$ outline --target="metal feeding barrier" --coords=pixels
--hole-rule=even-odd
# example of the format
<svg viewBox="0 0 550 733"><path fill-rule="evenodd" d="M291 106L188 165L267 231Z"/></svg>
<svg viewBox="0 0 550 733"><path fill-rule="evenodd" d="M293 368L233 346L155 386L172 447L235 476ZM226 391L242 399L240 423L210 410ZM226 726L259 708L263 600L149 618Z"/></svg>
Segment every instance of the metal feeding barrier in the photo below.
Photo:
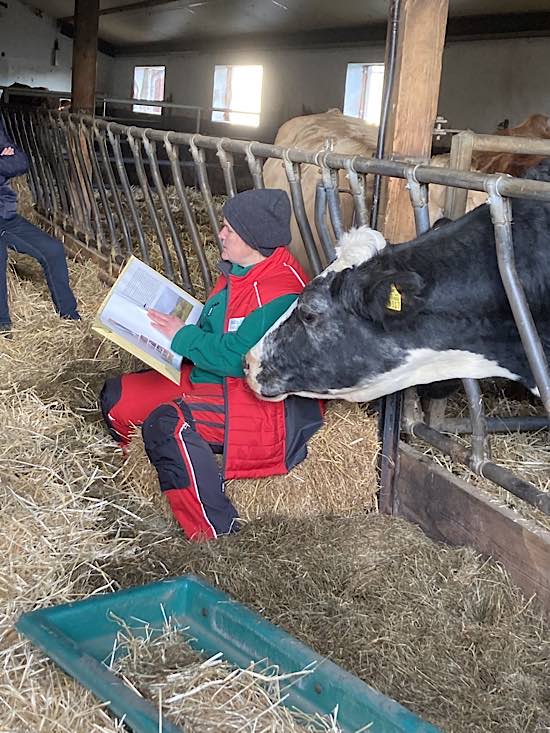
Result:
<svg viewBox="0 0 550 733"><path fill-rule="evenodd" d="M544 352L515 266L509 198L524 197L550 203L550 183L475 172L346 155L326 150L314 153L256 142L126 126L93 117L45 110L25 111L8 106L0 108L8 134L27 152L30 161L29 182L36 212L66 240L87 253L99 263L108 279L113 277L131 253L153 264L191 293L211 291L213 275L204 244L204 222L200 227L191 196L200 195L211 241L219 246L219 211L215 194L234 196L239 189L264 187L263 168L266 159L280 159L288 181L293 210L312 272L317 275L334 256L334 245L343 228L338 172L344 172L357 226L369 223L369 201L375 176L390 176L406 179L418 234L429 229L428 183L487 192L495 232L496 254L506 293L543 405L550 416L550 376ZM382 493L391 497L390 486L394 477L399 433L402 428L550 515L550 496L489 460L488 430L540 429L550 424L543 418L485 418L479 386L475 380L464 380L470 416L469 424L453 423L472 434L471 451L424 421L415 393L407 392L404 410L401 395L386 398L381 469ZM307 215L301 180L302 165L314 165L319 171L314 217L317 239ZM538 154L550 154L550 142L536 147ZM136 192L145 205L136 205Z"/></svg>

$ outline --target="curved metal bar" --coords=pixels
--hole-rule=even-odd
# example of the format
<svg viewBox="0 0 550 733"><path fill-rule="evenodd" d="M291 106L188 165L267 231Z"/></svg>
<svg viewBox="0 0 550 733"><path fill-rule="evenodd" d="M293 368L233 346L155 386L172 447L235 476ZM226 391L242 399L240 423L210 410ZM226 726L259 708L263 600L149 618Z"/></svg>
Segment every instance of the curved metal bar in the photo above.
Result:
<svg viewBox="0 0 550 733"><path fill-rule="evenodd" d="M297 222L307 255L314 274L319 274L323 268L317 249L310 224L307 218L301 185L301 178L299 165L293 163L287 155L283 155L283 163L290 189L294 214Z"/></svg>
<svg viewBox="0 0 550 733"><path fill-rule="evenodd" d="M234 172L234 161L232 153L227 151L222 147L227 138L223 138L218 141L217 148L217 156L220 162L222 168L227 195L232 198L236 195L237 189Z"/></svg>
<svg viewBox="0 0 550 733"><path fill-rule="evenodd" d="M114 154L118 174L131 215L138 241L140 253L144 261L148 264L150 264L149 252L145 242L143 230L135 202L130 187L122 155L119 133L115 132L113 123L108 123L107 128L107 132Z"/></svg>
<svg viewBox="0 0 550 733"><path fill-rule="evenodd" d="M336 252L326 222L326 190L321 180L316 185L315 204L315 224L328 264L336 259Z"/></svg>
<svg viewBox="0 0 550 733"><path fill-rule="evenodd" d="M70 222L73 218L77 222L82 219L80 200L74 186L74 176L71 172L71 158L69 150L69 142L67 138L66 128L62 121L56 125L55 143L59 159L61 163L62 176L64 180L64 184L68 206L66 222ZM71 225L74 227L74 220Z"/></svg>
<svg viewBox="0 0 550 733"><path fill-rule="evenodd" d="M219 249L221 253L222 245L219 236L219 226L217 216L214 207L212 195L207 173L205 161L205 154L203 149L198 147L195 141L198 135L192 135L188 143L191 154L193 158L201 192L205 202L208 218L218 245ZM170 140L174 142L174 136L170 133Z"/></svg>
<svg viewBox="0 0 550 733"><path fill-rule="evenodd" d="M74 136L76 157L79 171L79 178L84 187L91 216L89 216L90 230L97 238L96 247L102 252L106 246L105 235L98 206L93 189L91 178L91 171L84 154L84 144L88 149L86 131L81 120L76 124L70 116L69 124Z"/></svg>
<svg viewBox="0 0 550 733"><path fill-rule="evenodd" d="M26 152L29 163L29 174L27 178L31 192L32 197L35 204L39 204L39 200L42 196L40 182L35 162L26 133L26 131L23 119L21 119L21 125L19 130L19 124L15 124L19 134L19 143L21 148ZM13 116L16 123L17 123L17 115L16 111L13 111ZM9 115L5 114L4 120L8 119Z"/></svg>
<svg viewBox="0 0 550 733"><path fill-rule="evenodd" d="M84 134L88 152L92 167L92 174L97 186L101 203L109 232L111 243L111 249L116 255L120 255L121 251L116 232L115 224L112 212L108 201L106 188L101 171L95 148L94 139L91 128L86 129L82 123L82 127ZM97 205L99 219L101 224L101 211ZM92 181L92 190L93 188L93 180Z"/></svg>
<svg viewBox="0 0 550 733"><path fill-rule="evenodd" d="M520 280L516 269L511 225L512 217L511 201L503 199L498 189L501 177L493 176L487 183L487 191L489 195L489 204L494 228L496 249L499 270L513 315L533 376L546 411L550 416L550 377L547 359L543 348Z"/></svg>
<svg viewBox="0 0 550 733"><path fill-rule="evenodd" d="M189 202L181 172L179 157L179 150L178 146L174 146L169 139L169 133L165 138L165 148L171 164L173 180L177 191L191 241L197 257L206 292L208 295L212 288L212 280L210 271L192 209Z"/></svg>
<svg viewBox="0 0 550 733"><path fill-rule="evenodd" d="M78 165L75 156L75 147L78 143L72 139L70 121L68 115L63 126L67 152L67 158L69 165L69 176L70 184L74 194L74 199L77 204L77 220L80 216L79 226L84 235L85 239L88 240L91 229L88 212L81 185L78 185L79 177Z"/></svg>
<svg viewBox="0 0 550 733"><path fill-rule="evenodd" d="M263 167L259 158L255 156L253 150L254 142L250 142L246 149L245 157L252 177L255 189L261 189L265 187L263 176Z"/></svg>
<svg viewBox="0 0 550 733"><path fill-rule="evenodd" d="M550 494L540 490L532 484L518 477L507 469L487 460L481 468L480 475L490 480L550 516ZM471 453L453 439L428 426L421 422L411 424L411 432L414 436L435 447L442 452L463 465L470 467L472 462Z"/></svg>
<svg viewBox="0 0 550 733"><path fill-rule="evenodd" d="M326 166L325 161L326 152L318 156L318 164L321 172L321 176L326 195L326 200L332 227L336 240L340 239L343 233L343 229L342 218L338 193L338 187L335 183L332 170Z"/></svg>
<svg viewBox="0 0 550 733"><path fill-rule="evenodd" d="M141 188L150 218L153 223L161 252L165 274L171 279L174 279L174 272L167 243L152 197L141 153L141 147L143 136L139 139L133 135L133 127L128 130L128 139L133 155L137 173Z"/></svg>
<svg viewBox="0 0 550 733"><path fill-rule="evenodd" d="M95 123L92 126L94 135L98 143L104 170L106 172L111 198L114 203L115 211L118 223L124 239L126 254L132 255L132 247L130 234L126 218L123 212L122 204L107 148L105 137L105 130L100 130ZM121 250L119 244L117 252Z"/></svg>
<svg viewBox="0 0 550 733"><path fill-rule="evenodd" d="M58 191L60 198L62 213L62 220L66 222L70 213L70 202L68 194L68 189L66 173L66 165L64 155L59 143L58 126L54 124L52 119L49 115L49 122L48 129L50 137L53 162L53 168L57 179Z"/></svg>
<svg viewBox="0 0 550 733"><path fill-rule="evenodd" d="M414 213L415 223L417 234L423 233L429 230L430 226L428 202L428 190L426 184L421 184L416 177L416 172L419 166L415 165L407 168L405 172L407 182L406 187L409 192Z"/></svg>
<svg viewBox="0 0 550 733"><path fill-rule="evenodd" d="M28 121L28 125L25 127L29 143L29 149L31 150L35 160L38 174L40 181L40 187L42 194L42 201L45 213L52 211L52 207L48 189L47 178L43 166L42 159L34 130L33 119L33 114L29 112Z"/></svg>
<svg viewBox="0 0 550 733"><path fill-rule="evenodd" d="M195 289L190 277L188 265L183 249L181 240L177 231L172 213L160 172L156 151L156 143L150 141L146 134L143 138L144 143L144 147L150 163L150 168L166 221L170 230L170 234L178 262L184 287L193 295L195 294Z"/></svg>
<svg viewBox="0 0 550 733"><path fill-rule="evenodd" d="M362 226L369 224L369 220L365 197L365 187L363 177L360 177L354 167L354 163L356 156L348 161L345 167L346 171L346 176L349 182L354 201L354 220L357 225Z"/></svg>

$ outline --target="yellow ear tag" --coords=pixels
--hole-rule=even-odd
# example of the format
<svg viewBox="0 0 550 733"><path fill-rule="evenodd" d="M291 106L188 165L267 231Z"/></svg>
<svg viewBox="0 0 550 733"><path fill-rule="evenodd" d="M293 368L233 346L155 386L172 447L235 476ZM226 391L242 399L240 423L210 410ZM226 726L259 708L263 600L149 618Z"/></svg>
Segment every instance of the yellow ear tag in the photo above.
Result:
<svg viewBox="0 0 550 733"><path fill-rule="evenodd" d="M391 284L389 296L387 304L387 308L394 311L402 311L402 297L400 292L396 288L395 284Z"/></svg>

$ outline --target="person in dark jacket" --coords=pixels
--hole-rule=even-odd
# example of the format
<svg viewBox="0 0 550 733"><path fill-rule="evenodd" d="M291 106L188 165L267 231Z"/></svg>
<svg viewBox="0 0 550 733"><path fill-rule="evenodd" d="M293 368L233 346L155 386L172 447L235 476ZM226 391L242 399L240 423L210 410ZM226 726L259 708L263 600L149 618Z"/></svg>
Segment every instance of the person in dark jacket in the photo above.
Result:
<svg viewBox="0 0 550 733"><path fill-rule="evenodd" d="M7 270L8 248L20 253L30 255L38 261L43 269L55 308L62 317L75 320L80 318L75 297L70 287L68 269L63 245L60 241L52 237L32 224L17 213L17 198L8 181L12 178L22 175L28 170L27 155L9 139L0 120L0 333L8 334L11 329L7 290Z"/></svg>
<svg viewBox="0 0 550 733"><path fill-rule="evenodd" d="M190 540L210 539L238 530L237 512L225 494L224 485L226 479L260 477L284 474L305 458L307 441L323 423L323 407L317 400L295 397L277 402L262 401L249 388L244 377L243 357L295 301L305 285L307 276L287 248L290 241L290 202L285 191L277 189L243 191L224 204L224 225L220 233L222 249L221 275L207 301L197 325L185 325L177 317L149 310L151 323L171 340L172 350L185 357L179 386L153 370L127 374L107 380L100 397L101 409L110 433L124 449L130 439L133 426L141 424L145 449L158 474L160 485L176 519ZM223 469L218 467L213 453L223 454Z"/></svg>

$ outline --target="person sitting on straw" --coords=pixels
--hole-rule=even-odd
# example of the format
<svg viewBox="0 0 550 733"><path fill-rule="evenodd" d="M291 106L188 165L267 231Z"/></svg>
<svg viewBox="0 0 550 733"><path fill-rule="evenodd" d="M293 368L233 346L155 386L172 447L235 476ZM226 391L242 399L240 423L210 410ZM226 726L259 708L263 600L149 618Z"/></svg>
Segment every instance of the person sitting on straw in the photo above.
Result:
<svg viewBox="0 0 550 733"><path fill-rule="evenodd" d="M280 402L260 401L245 383L242 358L291 305L305 285L307 277L300 265L286 248L291 241L290 222L291 209L287 193L278 189L261 189L242 192L226 202L223 209L224 223L220 236L222 247L221 275L204 307L198 325L184 325L177 317L149 310L150 320L157 329L171 339L171 348L188 360L182 368L179 386L152 370L124 375L106 381L100 396L101 409L111 435L125 448L128 444L133 426L141 424L145 449L158 474L160 484L175 517L190 540L209 539L238 530L237 513L224 492L224 480L236 478L254 478L286 473L306 457L306 442L321 425L323 409L321 402L294 396ZM224 453L223 476L213 453Z"/></svg>
<svg viewBox="0 0 550 733"><path fill-rule="evenodd" d="M68 270L63 244L32 224L17 213L17 197L8 182L9 179L27 173L28 161L25 153L9 140L3 125L0 120L0 332L9 336L11 329L7 289L7 271L8 247L20 253L30 255L38 261L43 269L55 308L64 319L80 320L76 300L70 286Z"/></svg>

